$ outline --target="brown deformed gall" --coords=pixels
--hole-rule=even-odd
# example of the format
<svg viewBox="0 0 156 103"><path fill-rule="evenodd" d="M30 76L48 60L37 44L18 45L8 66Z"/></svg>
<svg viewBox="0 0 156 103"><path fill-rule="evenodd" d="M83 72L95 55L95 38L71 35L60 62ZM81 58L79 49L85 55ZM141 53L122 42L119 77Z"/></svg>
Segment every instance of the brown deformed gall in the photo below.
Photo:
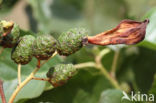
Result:
<svg viewBox="0 0 156 103"><path fill-rule="evenodd" d="M120 44L126 44L128 45L135 44L142 41L144 38L145 37L147 24L149 23L149 20L147 19L142 22L138 22L133 20L125 20L121 21L119 25L117 25L114 29L98 34L97 35L88 37L88 42L91 44L101 45L105 46L103 45L108 45L113 44L111 45Z"/></svg>

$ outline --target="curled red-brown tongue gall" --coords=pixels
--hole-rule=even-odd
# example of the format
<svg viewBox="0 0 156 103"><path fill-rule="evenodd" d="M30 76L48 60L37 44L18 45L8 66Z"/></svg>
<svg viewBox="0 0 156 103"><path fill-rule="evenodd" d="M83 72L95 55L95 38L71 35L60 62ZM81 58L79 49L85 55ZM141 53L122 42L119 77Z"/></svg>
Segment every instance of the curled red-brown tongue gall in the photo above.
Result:
<svg viewBox="0 0 156 103"><path fill-rule="evenodd" d="M89 36L88 38L88 42L91 44L101 45L105 46L103 45L108 45L113 44L111 45L120 44L126 44L128 45L135 44L142 41L144 38L145 37L147 24L149 23L149 20L147 19L142 22L138 22L133 20L125 20L121 21L119 25L117 25L114 29L98 34L94 36Z"/></svg>

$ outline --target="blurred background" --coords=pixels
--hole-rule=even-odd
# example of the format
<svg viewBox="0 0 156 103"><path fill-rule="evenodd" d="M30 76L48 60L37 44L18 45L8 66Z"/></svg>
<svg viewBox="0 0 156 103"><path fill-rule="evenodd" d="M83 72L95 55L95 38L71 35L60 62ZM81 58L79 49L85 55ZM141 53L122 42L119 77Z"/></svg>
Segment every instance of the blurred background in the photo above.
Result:
<svg viewBox="0 0 156 103"><path fill-rule="evenodd" d="M156 75L155 77L156 69L156 0L3 0L3 1L0 7L0 20L11 20L19 24L23 35L27 34L38 35L38 33L50 34L57 38L63 32L76 27L83 27L89 30L89 35L94 35L105 31L114 28L121 20L126 19L130 19L140 21L142 21L147 18L151 20L146 30L146 37L144 41L136 45L130 46L121 45L115 46L95 46L89 45L83 48L79 51L71 56L65 57L56 56L53 60L51 60L41 69L37 75L41 77L45 77L46 72L50 67L59 63L71 63L76 64L94 61L95 57L102 49L109 48L112 50L102 58L102 62L105 68L110 72L113 67L113 63L115 55L117 55L117 63L115 66L116 70L116 77L122 89L128 93L131 91L139 91L142 93L152 93L156 95ZM121 103L122 92L114 89L107 79L97 69L93 68L84 68L75 76L64 85L60 87L56 88L52 88L48 83L37 81L32 81L26 86L24 88L17 97L16 100L17 103L85 103ZM0 77L4 82L4 87L7 99L8 100L11 94L17 85L17 66L10 58L10 49L6 49L0 56ZM27 65L22 67L22 78L25 78L33 69L35 67L36 59L33 59L31 63ZM122 103L129 103L127 100Z"/></svg>

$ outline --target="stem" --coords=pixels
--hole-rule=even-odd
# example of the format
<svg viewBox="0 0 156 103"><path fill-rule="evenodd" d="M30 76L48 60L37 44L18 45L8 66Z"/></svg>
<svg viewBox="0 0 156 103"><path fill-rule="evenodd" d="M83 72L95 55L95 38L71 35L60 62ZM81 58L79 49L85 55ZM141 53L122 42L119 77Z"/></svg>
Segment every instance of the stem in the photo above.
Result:
<svg viewBox="0 0 156 103"><path fill-rule="evenodd" d="M31 79L38 80L45 81L49 81L51 79L47 78L42 78L34 77Z"/></svg>
<svg viewBox="0 0 156 103"><path fill-rule="evenodd" d="M3 88L3 83L0 79L0 92L2 103L6 103L6 101Z"/></svg>
<svg viewBox="0 0 156 103"><path fill-rule="evenodd" d="M120 89L120 87L117 81L116 82L116 78L115 80L104 67L101 62L102 57L111 51L109 50L111 49L106 49L102 50L99 54L99 55L96 56L95 61L97 62L93 63L95 62L90 62L78 64L74 65L75 68L79 69L79 68L94 67L100 70L102 73L110 82L115 88Z"/></svg>
<svg viewBox="0 0 156 103"><path fill-rule="evenodd" d="M55 52L50 58L46 60L42 63L39 65L41 66L48 62L50 59L57 55L57 52Z"/></svg>
<svg viewBox="0 0 156 103"><path fill-rule="evenodd" d="M21 64L18 64L18 85L22 84L21 83Z"/></svg>
<svg viewBox="0 0 156 103"><path fill-rule="evenodd" d="M111 74L115 79L116 75L115 72L116 74L117 63L118 57L119 59L120 51L118 49L115 53L112 65Z"/></svg>
<svg viewBox="0 0 156 103"><path fill-rule="evenodd" d="M41 61L39 60L38 60L37 66L39 69L41 65Z"/></svg>
<svg viewBox="0 0 156 103"><path fill-rule="evenodd" d="M111 51L109 50L111 49L105 48L107 49L103 49L96 57L95 60L97 64L100 64L101 62L102 57Z"/></svg>
<svg viewBox="0 0 156 103"><path fill-rule="evenodd" d="M104 74L102 75L106 75L105 76L116 89L120 89L120 87L117 81L115 80L117 79L112 78L108 71L101 65L102 66L97 66L99 70Z"/></svg>
<svg viewBox="0 0 156 103"><path fill-rule="evenodd" d="M98 54L100 55L97 55L95 59L96 63L96 67L104 74L102 75L106 75L105 76L111 83L115 88L120 89L120 87L117 81L115 80L117 79L112 78L112 77L103 65L102 66L101 60L103 56L110 52L110 49L104 49Z"/></svg>
<svg viewBox="0 0 156 103"><path fill-rule="evenodd" d="M96 62L96 64L93 62L86 62L88 63L83 63L74 65L75 68L77 69L89 67L94 67L100 70L103 74L104 76L105 74L105 76L111 83L115 88L120 89L120 87L117 81L113 78L111 76L107 71L101 64L97 64ZM41 80L40 78L39 80Z"/></svg>
<svg viewBox="0 0 156 103"><path fill-rule="evenodd" d="M14 100L17 95L22 88L31 80L33 79L31 78L33 78L35 74L40 68L36 67L38 68L35 68L33 72L19 85L14 92L11 97L8 103L13 103Z"/></svg>
<svg viewBox="0 0 156 103"><path fill-rule="evenodd" d="M93 62L88 62L86 63L82 63L74 65L75 68L78 69L88 67L96 67L96 64Z"/></svg>
<svg viewBox="0 0 156 103"><path fill-rule="evenodd" d="M40 68L38 68L45 64L48 60L54 57L57 53L56 51L50 58L42 63L43 64L37 65L37 66L25 80L19 85L13 93L11 97L10 98L8 103L13 103L14 100L17 95L20 91L28 82L34 78L34 76L36 73ZM39 62L38 61L38 63L39 63Z"/></svg>

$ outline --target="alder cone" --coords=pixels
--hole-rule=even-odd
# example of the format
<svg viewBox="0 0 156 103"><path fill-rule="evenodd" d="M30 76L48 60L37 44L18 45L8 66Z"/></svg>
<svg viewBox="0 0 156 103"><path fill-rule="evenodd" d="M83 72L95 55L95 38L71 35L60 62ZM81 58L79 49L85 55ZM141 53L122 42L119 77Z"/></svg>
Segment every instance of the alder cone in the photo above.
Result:
<svg viewBox="0 0 156 103"><path fill-rule="evenodd" d="M14 60L15 63L24 65L25 64L29 63L32 59L33 55L32 46L34 42L35 39L36 38L30 35L26 35L22 37L17 45L18 46L16 46L13 48L11 56L12 60Z"/></svg>
<svg viewBox="0 0 156 103"><path fill-rule="evenodd" d="M60 86L67 82L67 80L68 80L77 73L77 72L76 68L74 68L73 64L60 64L58 65L54 66L56 67L51 67L48 72L47 75L48 78L50 78L50 81L54 87Z"/></svg>
<svg viewBox="0 0 156 103"><path fill-rule="evenodd" d="M1 36L0 34L1 38L3 36L5 36L10 33L14 25L15 24L11 21L9 21L1 20L0 23L0 30Z"/></svg>
<svg viewBox="0 0 156 103"><path fill-rule="evenodd" d="M35 41L33 45L33 55L39 60L46 60L51 57L54 52L55 52L56 48L56 40L50 35L40 35L42 36L38 36Z"/></svg>
<svg viewBox="0 0 156 103"><path fill-rule="evenodd" d="M60 55L64 55L67 56L74 53L80 49L83 48L81 47L87 43L87 37L88 33L85 29L81 28L76 28L74 29L70 29L69 31L62 33L58 39L57 50Z"/></svg>
<svg viewBox="0 0 156 103"><path fill-rule="evenodd" d="M10 32L9 32L4 36L1 37L0 45L4 47L5 48L11 48L15 46L19 39L20 35L20 30L18 25L16 24L14 24L13 27ZM4 31L1 32L4 33Z"/></svg>

